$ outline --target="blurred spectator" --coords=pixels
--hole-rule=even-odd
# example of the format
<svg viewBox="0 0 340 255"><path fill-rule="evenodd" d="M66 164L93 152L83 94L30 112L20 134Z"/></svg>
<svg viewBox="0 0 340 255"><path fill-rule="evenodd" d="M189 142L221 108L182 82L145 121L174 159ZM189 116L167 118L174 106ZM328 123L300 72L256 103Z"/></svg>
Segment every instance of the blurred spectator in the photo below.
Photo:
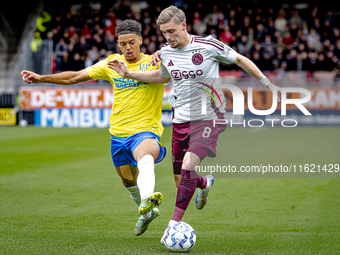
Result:
<svg viewBox="0 0 340 255"><path fill-rule="evenodd" d="M229 22L229 28L232 33L235 34L237 30L236 21L234 19L230 19Z"/></svg>
<svg viewBox="0 0 340 255"><path fill-rule="evenodd" d="M283 42L285 45L290 45L292 44L294 40L289 31L287 31L284 33Z"/></svg>
<svg viewBox="0 0 340 255"><path fill-rule="evenodd" d="M275 47L276 49L280 47L281 48L284 50L286 49L286 45L283 41L283 37L281 36L280 35L277 39L277 43L274 45L274 49Z"/></svg>
<svg viewBox="0 0 340 255"><path fill-rule="evenodd" d="M60 67L59 66L61 62L63 55L64 52L67 52L68 48L68 46L65 41L64 38L60 38L58 43L56 44L55 48L55 52L57 56L57 70L60 70Z"/></svg>
<svg viewBox="0 0 340 255"><path fill-rule="evenodd" d="M333 62L337 60L338 59L333 59L334 55L334 53L330 51L329 50L326 54L322 54L324 55L324 60L325 70L328 71L333 71L335 69L336 65L337 64Z"/></svg>
<svg viewBox="0 0 340 255"><path fill-rule="evenodd" d="M274 50L272 45L268 45L267 47L266 45L265 52L266 53L268 53L270 57L270 58L274 58L275 54L275 50Z"/></svg>
<svg viewBox="0 0 340 255"><path fill-rule="evenodd" d="M288 71L293 70L297 70L297 51L293 49L294 50L292 50L288 53L286 57L287 63L287 68L286 70Z"/></svg>
<svg viewBox="0 0 340 255"><path fill-rule="evenodd" d="M278 13L278 15L274 23L275 25L275 29L281 32L282 33L284 32L287 22L286 17L285 19L286 15L286 14L284 10L282 9L280 9Z"/></svg>
<svg viewBox="0 0 340 255"><path fill-rule="evenodd" d="M147 46L148 53L149 52L152 54L156 52L157 50L155 42L151 41Z"/></svg>
<svg viewBox="0 0 340 255"><path fill-rule="evenodd" d="M91 39L92 35L92 31L88 26L88 24L85 24L83 28L81 30L81 37L83 37L87 39L87 40Z"/></svg>
<svg viewBox="0 0 340 255"><path fill-rule="evenodd" d="M290 25L295 24L297 28L298 25L299 27L301 26L303 22L297 10L292 10L292 15L289 21L289 24L292 24Z"/></svg>
<svg viewBox="0 0 340 255"><path fill-rule="evenodd" d="M318 62L317 64L318 59L317 61L318 54L315 52L311 52L313 51L309 52L308 57L309 58L308 69L309 70L313 72L313 71L317 70L317 66Z"/></svg>
<svg viewBox="0 0 340 255"><path fill-rule="evenodd" d="M84 62L85 68L89 67L93 65L93 61L90 55L86 55L85 64Z"/></svg>
<svg viewBox="0 0 340 255"><path fill-rule="evenodd" d="M141 12L141 8L139 2L140 1L135 0L131 3L130 7L133 14L140 14Z"/></svg>
<svg viewBox="0 0 340 255"><path fill-rule="evenodd" d="M115 13L111 12L113 13L109 13L108 19L106 19L105 24L104 32L105 36L109 34L115 35L116 18L116 17Z"/></svg>
<svg viewBox="0 0 340 255"><path fill-rule="evenodd" d="M307 42L313 44L315 43L318 38L320 41L320 36L317 32L315 28L311 28L310 31L310 32L307 37Z"/></svg>
<svg viewBox="0 0 340 255"><path fill-rule="evenodd" d="M264 41L265 42L260 43L263 48L266 48L268 46L273 46L274 44L271 39L271 36L270 35L266 35Z"/></svg>
<svg viewBox="0 0 340 255"><path fill-rule="evenodd" d="M255 37L259 42L263 42L265 38L265 34L264 27L262 23L259 23L256 27Z"/></svg>
<svg viewBox="0 0 340 255"><path fill-rule="evenodd" d="M99 55L98 48L96 46L92 46L92 48L87 52L91 59L93 63L99 62L95 60L99 59L98 58L98 53Z"/></svg>
<svg viewBox="0 0 340 255"><path fill-rule="evenodd" d="M199 36L204 36L207 29L207 26L203 21L199 20L198 20L194 23L193 28L194 32Z"/></svg>
<svg viewBox="0 0 340 255"><path fill-rule="evenodd" d="M84 62L81 58L80 54L79 53L75 53L72 60L70 61L69 66L69 70L76 71L77 71L81 70L85 68Z"/></svg>
<svg viewBox="0 0 340 255"><path fill-rule="evenodd" d="M145 11L143 14L143 23L146 25L150 25L152 21L151 19L148 11Z"/></svg>
<svg viewBox="0 0 340 255"><path fill-rule="evenodd" d="M281 65L281 63L285 60L283 52L284 52L283 48L282 47L278 47L276 50L276 54L274 58L275 59L278 61L279 65Z"/></svg>
<svg viewBox="0 0 340 255"><path fill-rule="evenodd" d="M262 62L261 61L260 69L265 70L273 71L274 69L274 67L271 56L270 55L267 51L264 55L264 58Z"/></svg>
<svg viewBox="0 0 340 255"><path fill-rule="evenodd" d="M88 44L86 39L85 37L81 37L80 40L79 44L77 45L79 49L79 52L83 55L85 55L88 50L90 49L90 45Z"/></svg>
<svg viewBox="0 0 340 255"><path fill-rule="evenodd" d="M105 49L105 45L100 35L98 33L94 35L94 40L93 45L95 45L99 50L104 49Z"/></svg>
<svg viewBox="0 0 340 255"><path fill-rule="evenodd" d="M276 31L275 24L272 17L268 17L268 26L267 30L270 35L276 34L275 33Z"/></svg>
<svg viewBox="0 0 340 255"><path fill-rule="evenodd" d="M280 68L277 71L276 69L277 75L278 85L281 86L282 86L283 83L284 85L284 79L286 71L287 66L287 62L283 61L281 64Z"/></svg>
<svg viewBox="0 0 340 255"><path fill-rule="evenodd" d="M329 66L327 66L327 63L326 63L324 54L320 53L318 56L316 66L316 70L328 70Z"/></svg>
<svg viewBox="0 0 340 255"><path fill-rule="evenodd" d="M64 52L63 53L62 59L60 63L59 68L57 66L57 71L69 71L69 53L66 51Z"/></svg>
<svg viewBox="0 0 340 255"><path fill-rule="evenodd" d="M333 33L330 37L329 39L332 44L336 43L337 40L340 39L340 32L339 28L335 28L333 31Z"/></svg>
<svg viewBox="0 0 340 255"><path fill-rule="evenodd" d="M232 32L230 30L229 26L227 25L223 27L225 28L224 29L222 33L220 34L219 39L220 41L224 42L224 43L229 45L232 40L233 40L233 36L234 36Z"/></svg>
<svg viewBox="0 0 340 255"><path fill-rule="evenodd" d="M249 36L248 36L244 34L241 36L241 40L237 45L238 52L241 54L244 54L246 50L247 52L251 49L253 42L253 30L251 27L249 30Z"/></svg>
<svg viewBox="0 0 340 255"><path fill-rule="evenodd" d="M298 36L298 32L302 32L302 31L298 29L298 27L296 23L292 23L290 26L289 31L290 33L292 38L296 38Z"/></svg>
<svg viewBox="0 0 340 255"><path fill-rule="evenodd" d="M298 53L297 58L297 69L295 69L299 71L306 70L307 70L307 58L308 56L306 52L304 51L300 53Z"/></svg>
<svg viewBox="0 0 340 255"><path fill-rule="evenodd" d="M111 34L107 34L107 36L105 38L105 43L106 49L111 51L115 51L116 44L115 37Z"/></svg>
<svg viewBox="0 0 340 255"><path fill-rule="evenodd" d="M210 36L211 34L212 38L217 39L219 39L217 35L216 34L216 29L214 28L212 28L208 31L210 31L209 34Z"/></svg>
<svg viewBox="0 0 340 255"><path fill-rule="evenodd" d="M333 33L333 31L329 20L327 18L326 21L325 19L322 27L322 31L321 35L323 40L327 38L331 37L331 36Z"/></svg>
<svg viewBox="0 0 340 255"><path fill-rule="evenodd" d="M256 51L253 53L253 55L252 60L256 66L260 67L262 61L263 61L260 53Z"/></svg>
<svg viewBox="0 0 340 255"><path fill-rule="evenodd" d="M313 42L313 47L316 52L321 52L323 49L321 41L320 43L320 39L319 37L315 37L314 44Z"/></svg>

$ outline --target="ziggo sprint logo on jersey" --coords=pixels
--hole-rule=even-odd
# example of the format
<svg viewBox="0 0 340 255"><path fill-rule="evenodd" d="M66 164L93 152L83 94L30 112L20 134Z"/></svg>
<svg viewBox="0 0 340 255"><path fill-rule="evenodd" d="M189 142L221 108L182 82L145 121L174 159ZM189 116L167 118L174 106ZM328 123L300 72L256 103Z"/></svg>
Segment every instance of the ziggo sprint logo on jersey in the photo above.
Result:
<svg viewBox="0 0 340 255"><path fill-rule="evenodd" d="M171 73L172 78L177 81L184 79L188 79L191 78L193 79L197 77L197 76L201 76L203 73L203 71L202 70L190 71L182 71L182 72L179 70L172 70Z"/></svg>
<svg viewBox="0 0 340 255"><path fill-rule="evenodd" d="M291 104L296 106L305 115L312 115L302 104L308 102L311 98L311 94L309 90L302 88L289 87L285 88L281 88L281 115L286 117L286 112L287 104ZM231 91L233 99L233 115L244 115L244 97L243 93L241 89L234 85L226 84L218 84L214 86L216 88L227 89ZM247 91L247 102L250 112L256 115L261 116L267 116L271 114L275 111L277 107L278 97L278 91L275 86L272 93L272 105L270 109L266 110L259 110L255 109L253 105L252 89L250 86ZM222 105L222 101L216 90L211 86L203 83L199 83L212 91L212 93L204 88L198 88L206 92L202 94L202 106L201 111L202 115L207 115L207 96L209 95L214 101L216 106L218 106L215 99L213 94L215 94L219 100L220 107ZM293 127L297 126L298 122L294 119L283 119L280 124L284 127ZM260 119L250 119L247 123L249 127L261 127L264 125L264 121ZM298 93L303 94L306 96L302 98L287 98L287 93ZM228 123L228 120L222 119L213 120L213 125L223 124L223 125ZM274 127L274 121L280 121L280 119L272 119L266 118L265 121L271 122L271 126ZM234 123L235 124L242 124L245 128L246 122L244 119L243 122ZM294 122L294 125L286 125L285 122ZM252 125L255 121L260 122L260 125ZM230 120L230 126L232 127L233 124L232 120Z"/></svg>

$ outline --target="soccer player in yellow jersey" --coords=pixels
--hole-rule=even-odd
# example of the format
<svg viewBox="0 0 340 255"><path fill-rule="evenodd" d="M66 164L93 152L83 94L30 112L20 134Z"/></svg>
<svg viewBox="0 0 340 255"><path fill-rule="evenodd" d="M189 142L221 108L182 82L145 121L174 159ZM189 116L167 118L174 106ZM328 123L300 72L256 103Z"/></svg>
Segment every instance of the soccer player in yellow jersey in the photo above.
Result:
<svg viewBox="0 0 340 255"><path fill-rule="evenodd" d="M150 222L159 215L158 206L162 203L163 197L161 193L154 191L155 183L154 164L163 160L166 154L166 148L158 141L164 130L160 120L161 119L162 101L164 89L164 84L154 83L147 83L136 80L123 78L115 71L109 68L107 62L113 59L118 59L125 62L131 71L147 71L159 69L159 66L148 66L152 56L142 54L139 47L142 43L141 30L141 24L132 20L126 20L116 26L116 33L118 37L118 45L124 55L114 54L92 66L77 72L65 72L49 75L41 75L28 71L23 70L21 73L23 81L29 83L55 83L63 85L69 85L93 79L102 79L110 81L114 89L114 100L110 122L111 144L111 154L114 166L124 185L139 208L140 217L135 228L135 234L140 235L145 232Z"/></svg>

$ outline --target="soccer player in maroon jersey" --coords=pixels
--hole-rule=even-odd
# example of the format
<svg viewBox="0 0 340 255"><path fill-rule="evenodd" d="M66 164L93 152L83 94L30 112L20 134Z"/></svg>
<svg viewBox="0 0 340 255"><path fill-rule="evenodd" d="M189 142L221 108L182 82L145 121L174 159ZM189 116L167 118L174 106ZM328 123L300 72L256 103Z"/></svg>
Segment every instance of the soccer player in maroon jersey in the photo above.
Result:
<svg viewBox="0 0 340 255"><path fill-rule="evenodd" d="M183 11L174 6L170 6L162 11L156 21L168 43L159 52L155 54L153 59L155 64L161 59L161 69L145 72L137 72L129 71L127 67L122 61L116 60L109 61L108 65L123 77L149 82L168 83L171 77L174 83L173 124L172 152L173 156L173 166L176 185L178 189L175 210L172 218L169 223L168 229L181 220L196 189L199 188L195 201L197 209L202 209L206 204L209 191L215 181L213 176L202 177L194 170L206 156L214 157L216 153L216 147L219 134L225 130L226 125L213 125L211 120L224 118L223 96L222 91L214 86L219 77L219 62L230 64L235 64L257 79L272 92L275 91L280 92L280 88L272 84L251 60L239 54L223 43L209 36L204 38L190 35L186 28L186 18ZM210 102L206 102L206 112L202 115L202 95L209 89L221 103L218 108L213 97ZM167 229L162 237L161 244L166 237Z"/></svg>

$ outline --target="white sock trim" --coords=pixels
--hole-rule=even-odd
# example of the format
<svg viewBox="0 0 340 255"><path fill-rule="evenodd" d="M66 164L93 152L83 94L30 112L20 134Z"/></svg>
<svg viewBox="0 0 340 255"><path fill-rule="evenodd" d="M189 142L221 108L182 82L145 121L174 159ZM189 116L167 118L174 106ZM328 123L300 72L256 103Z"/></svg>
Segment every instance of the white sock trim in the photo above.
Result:
<svg viewBox="0 0 340 255"><path fill-rule="evenodd" d="M155 177L154 168L155 168L154 164L154 160L153 156L149 155L145 155L145 156L141 158L137 164L139 170L139 174L137 178L137 184L139 188L141 198L148 196L154 192L155 182Z"/></svg>
<svg viewBox="0 0 340 255"><path fill-rule="evenodd" d="M131 187L125 187L130 194L130 195L132 199L132 200L137 204L138 208L141 202L141 198L140 193L138 186L135 186Z"/></svg>

